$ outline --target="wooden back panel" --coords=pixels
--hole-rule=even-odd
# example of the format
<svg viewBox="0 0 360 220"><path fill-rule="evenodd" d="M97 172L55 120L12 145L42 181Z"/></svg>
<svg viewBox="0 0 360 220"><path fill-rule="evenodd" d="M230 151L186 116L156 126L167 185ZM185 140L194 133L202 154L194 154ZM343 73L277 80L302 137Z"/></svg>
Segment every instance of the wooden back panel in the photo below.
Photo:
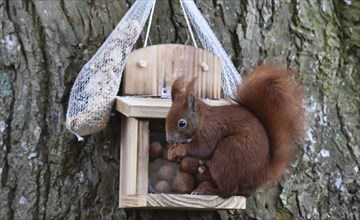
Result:
<svg viewBox="0 0 360 220"><path fill-rule="evenodd" d="M198 77L195 87L201 98L221 99L221 62L220 58L213 54L202 49L189 46L174 44L164 44L162 45L156 45L143 48L133 51L128 57L125 68L122 81L122 95L160 95L164 79L166 83L166 86L170 88L175 79L183 75L185 82L189 82L194 76Z"/></svg>

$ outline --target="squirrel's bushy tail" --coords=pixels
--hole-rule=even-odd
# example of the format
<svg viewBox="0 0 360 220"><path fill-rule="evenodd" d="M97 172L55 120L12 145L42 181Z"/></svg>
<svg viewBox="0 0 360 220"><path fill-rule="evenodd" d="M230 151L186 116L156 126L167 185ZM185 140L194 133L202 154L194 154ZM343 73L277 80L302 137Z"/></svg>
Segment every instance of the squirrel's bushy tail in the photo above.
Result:
<svg viewBox="0 0 360 220"><path fill-rule="evenodd" d="M293 82L291 71L287 69L283 69L273 64L265 64L258 67L245 77L243 81L238 87L235 101L249 110L261 121L268 135L270 144L270 165L267 179L278 181L283 175L286 167L292 160L294 156L294 151L291 145L296 141L301 139L304 133L305 119L305 112L302 106L302 90L298 85Z"/></svg>

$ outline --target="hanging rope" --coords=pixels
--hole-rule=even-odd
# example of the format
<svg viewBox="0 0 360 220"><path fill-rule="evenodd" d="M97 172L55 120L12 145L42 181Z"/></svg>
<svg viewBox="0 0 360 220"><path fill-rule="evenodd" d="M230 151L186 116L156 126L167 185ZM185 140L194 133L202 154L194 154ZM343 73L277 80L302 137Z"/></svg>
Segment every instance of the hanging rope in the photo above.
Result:
<svg viewBox="0 0 360 220"><path fill-rule="evenodd" d="M190 21L196 32L197 36L201 43L203 48L217 55L221 58L222 62L222 87L225 97L233 97L237 86L241 81L240 75L229 57L214 33L201 13L193 0L181 0L184 4L185 11L186 11Z"/></svg>
<svg viewBox="0 0 360 220"><path fill-rule="evenodd" d="M149 22L146 33L143 47L146 47L148 43L148 40L151 26L153 18L154 11L156 2L156 0L154 0L154 3L153 3L149 18ZM182 1L180 1L181 8L184 15L184 17L186 21L189 32L194 46L195 47L197 48L197 46L193 32L187 15L183 5Z"/></svg>
<svg viewBox="0 0 360 220"><path fill-rule="evenodd" d="M154 0L150 14L149 19L149 23L147 29L146 35L145 37L145 41L143 47L146 47L148 42L148 40L150 29L152 22L153 15L155 7L156 1L157 0Z"/></svg>
<svg viewBox="0 0 360 220"><path fill-rule="evenodd" d="M198 48L197 47L197 46L194 36L189 20L183 5L182 0L180 0L180 3L184 16L185 19L188 27L191 38L193 42L194 47Z"/></svg>

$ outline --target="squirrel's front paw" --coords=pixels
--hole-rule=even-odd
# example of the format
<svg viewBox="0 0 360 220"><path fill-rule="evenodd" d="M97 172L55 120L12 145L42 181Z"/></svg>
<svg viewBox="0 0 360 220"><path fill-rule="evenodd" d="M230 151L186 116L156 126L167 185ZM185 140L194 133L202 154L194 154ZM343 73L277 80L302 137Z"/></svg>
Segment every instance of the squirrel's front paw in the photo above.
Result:
<svg viewBox="0 0 360 220"><path fill-rule="evenodd" d="M177 160L181 160L184 156L185 158L186 153L186 149L184 145L175 145L171 146L168 150L168 159L172 161Z"/></svg>

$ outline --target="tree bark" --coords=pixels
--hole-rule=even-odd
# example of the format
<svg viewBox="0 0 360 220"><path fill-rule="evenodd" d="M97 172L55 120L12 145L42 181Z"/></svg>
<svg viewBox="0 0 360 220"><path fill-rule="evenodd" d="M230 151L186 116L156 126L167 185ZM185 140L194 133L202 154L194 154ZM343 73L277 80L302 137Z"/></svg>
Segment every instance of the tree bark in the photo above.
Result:
<svg viewBox="0 0 360 220"><path fill-rule="evenodd" d="M297 71L296 79L304 86L305 95L304 104L308 111L309 123L305 143L297 145L298 150L297 159L293 162L285 179L276 187L258 193L247 199L247 209L230 211L183 211L118 209L119 150L120 118L118 113L114 112L106 129L102 132L86 137L82 143L64 127L65 117L70 90L81 67L89 60L135 0L120 1L114 0L0 0L0 185L0 215L2 219L165 219L173 218L204 219L359 219L360 207L359 189L360 137L360 2L348 0L317 1L307 0L280 1L276 0L213 1L197 0L197 5L242 75L259 63L266 61L276 61ZM152 44L169 43L185 43L188 39L186 24L177 1L157 1L150 37Z"/></svg>

